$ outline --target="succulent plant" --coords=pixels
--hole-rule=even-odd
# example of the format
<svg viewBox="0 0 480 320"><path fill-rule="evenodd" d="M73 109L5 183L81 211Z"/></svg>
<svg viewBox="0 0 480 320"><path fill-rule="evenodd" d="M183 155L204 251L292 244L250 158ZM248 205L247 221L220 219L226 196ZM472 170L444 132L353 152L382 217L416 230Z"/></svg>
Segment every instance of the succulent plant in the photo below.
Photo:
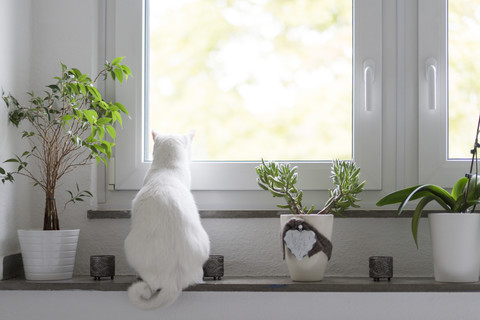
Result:
<svg viewBox="0 0 480 320"><path fill-rule="evenodd" d="M315 210L314 206L307 207L302 204L303 196L302 190L297 190L296 184L298 179L297 166L292 167L289 163L278 163L274 161L266 162L262 159L261 165L255 168L258 176L257 181L258 185L263 189L270 192L273 197L283 197L287 203L276 206L283 209L289 209L292 214L310 214ZM353 161L348 161L334 160L332 164L331 177L335 188L329 190L329 198L324 207L316 214L333 214L341 216L343 211L350 207L359 207L356 203L358 200L357 195L364 190L365 181L361 182L359 178L360 170Z"/></svg>

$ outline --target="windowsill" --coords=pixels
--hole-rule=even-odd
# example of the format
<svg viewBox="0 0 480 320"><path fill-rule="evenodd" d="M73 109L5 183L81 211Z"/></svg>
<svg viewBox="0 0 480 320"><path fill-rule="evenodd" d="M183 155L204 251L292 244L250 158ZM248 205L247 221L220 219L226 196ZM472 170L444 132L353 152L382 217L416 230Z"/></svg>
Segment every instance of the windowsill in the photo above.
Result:
<svg viewBox="0 0 480 320"><path fill-rule="evenodd" d="M289 214L289 211L269 210L201 210L199 211L201 218L235 219L240 218L274 218L278 217L282 214ZM345 218L411 218L413 215L413 210L405 210L400 217L397 213L397 210L348 210L343 213ZM132 216L130 210L88 210L87 215L88 219L128 219ZM439 210L425 210L424 213L434 212Z"/></svg>
<svg viewBox="0 0 480 320"><path fill-rule="evenodd" d="M391 281L383 280L376 282L369 278L328 277L320 282L294 282L286 277L227 277L220 280L205 279L205 283L189 287L184 291L209 292L356 292L360 293L365 292L480 292L480 282L470 283L444 283L436 282L431 278L392 278ZM63 290L112 291L125 291L136 278L132 276L116 276L114 280L107 278L95 282L92 277L84 276L78 276L70 280L56 281L29 281L19 278L0 281L0 290L19 290L40 291Z"/></svg>

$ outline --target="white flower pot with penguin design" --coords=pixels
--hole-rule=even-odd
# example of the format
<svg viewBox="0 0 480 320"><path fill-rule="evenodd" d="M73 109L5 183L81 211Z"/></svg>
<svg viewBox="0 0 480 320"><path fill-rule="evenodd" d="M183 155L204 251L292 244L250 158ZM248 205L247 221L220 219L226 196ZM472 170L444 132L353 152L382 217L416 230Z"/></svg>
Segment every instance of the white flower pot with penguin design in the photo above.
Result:
<svg viewBox="0 0 480 320"><path fill-rule="evenodd" d="M309 215L297 215L289 214L280 216L284 256L292 281L320 281L323 279L332 250L331 244L334 216L330 214L320 215L313 214Z"/></svg>

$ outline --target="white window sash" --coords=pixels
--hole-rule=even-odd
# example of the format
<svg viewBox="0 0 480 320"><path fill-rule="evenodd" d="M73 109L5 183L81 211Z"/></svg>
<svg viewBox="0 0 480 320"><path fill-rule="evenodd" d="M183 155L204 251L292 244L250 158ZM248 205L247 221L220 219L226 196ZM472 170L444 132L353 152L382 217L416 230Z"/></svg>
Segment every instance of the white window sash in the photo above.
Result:
<svg viewBox="0 0 480 320"><path fill-rule="evenodd" d="M354 2L355 31L354 36L353 106L353 149L354 159L361 168L361 178L367 181L366 189L379 190L382 185L382 136L382 0L363 0ZM144 58L143 1L118 0L114 1L110 0L107 4L115 13L114 43L113 56L126 56L125 62L130 66L135 77L123 84L115 84L115 99L122 102L130 112L133 119L124 121L122 129L118 130L115 163L115 190L137 190L142 186L144 177L150 165L143 161L144 145L143 105L144 101ZM193 162L192 167L192 190L216 190L220 191L245 190L259 190L254 169L258 162ZM299 167L299 188L306 190L324 190L331 188L330 173L331 163L323 161L314 163L308 162L291 163ZM369 105L365 106L365 100Z"/></svg>
<svg viewBox="0 0 480 320"><path fill-rule="evenodd" d="M469 161L463 160L448 160L448 88L447 27L447 0L422 0L418 2L419 31L418 75L419 97L418 105L419 159L419 183L431 183L440 185L444 187L450 187L469 170Z"/></svg>

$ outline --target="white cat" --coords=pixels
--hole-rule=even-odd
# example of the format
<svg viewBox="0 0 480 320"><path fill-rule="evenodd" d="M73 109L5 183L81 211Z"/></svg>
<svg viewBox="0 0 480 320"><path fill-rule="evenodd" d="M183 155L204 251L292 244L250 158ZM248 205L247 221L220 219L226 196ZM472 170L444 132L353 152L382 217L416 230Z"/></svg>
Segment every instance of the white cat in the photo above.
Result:
<svg viewBox="0 0 480 320"><path fill-rule="evenodd" d="M194 132L190 132L185 135L165 135L152 131L154 141L153 162L144 180L144 184L133 201L132 208L131 230L125 241L125 251L128 262L138 273L142 280L131 285L128 291L129 297L133 304L140 308L151 309L168 305L176 300L184 288L196 283L202 282L203 274L202 266L208 258L210 249L209 237L202 226L196 205L190 190L190 150Z"/></svg>

